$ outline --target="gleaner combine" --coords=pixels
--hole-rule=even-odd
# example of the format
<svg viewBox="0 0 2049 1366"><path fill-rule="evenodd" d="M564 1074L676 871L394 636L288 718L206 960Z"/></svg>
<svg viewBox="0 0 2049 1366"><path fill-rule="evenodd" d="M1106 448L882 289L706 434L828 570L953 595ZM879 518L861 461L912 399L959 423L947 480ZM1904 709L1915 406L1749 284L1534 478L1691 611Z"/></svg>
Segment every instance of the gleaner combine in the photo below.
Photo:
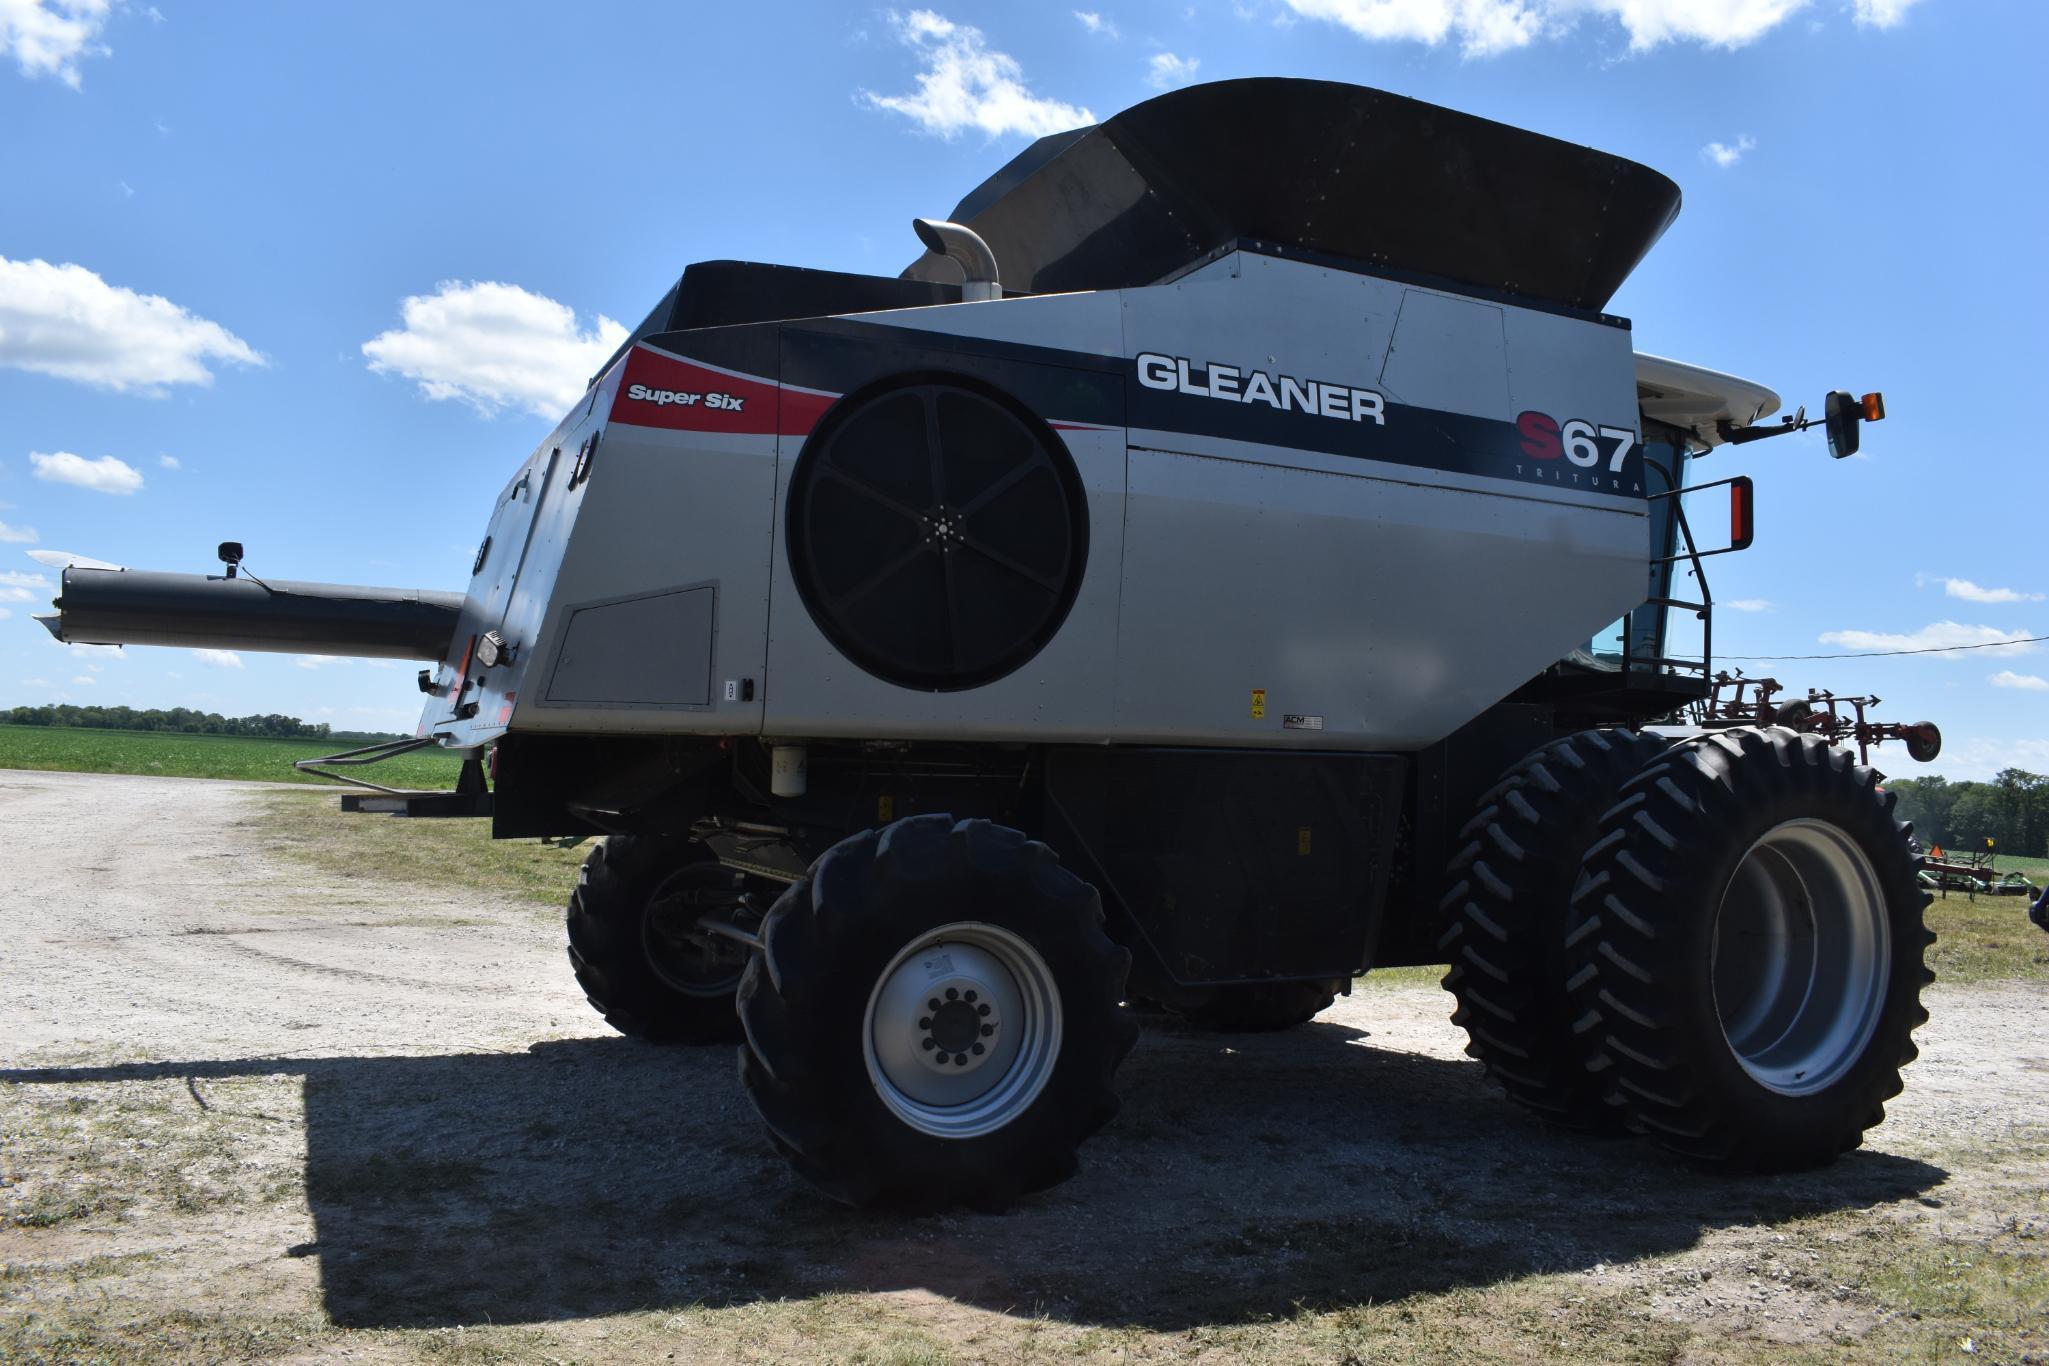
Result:
<svg viewBox="0 0 2049 1366"><path fill-rule="evenodd" d="M739 1040L743 1079L778 1147L824 1192L853 1203L997 1205L1071 1175L1078 1145L1110 1118L1138 1001L1220 1029L1280 1028L1309 1019L1367 967L1444 961L1471 1051L1517 1102L1563 1124L1628 1127L1687 1154L1741 1168L1797 1168L1855 1146L1899 1088L1924 981L1924 891L1880 775L1815 731L1757 723L1645 731L1709 694L1710 599L1681 493L1726 488L1735 549L1750 540L1750 484L1739 474L1687 489L1690 465L1725 448L1822 424L1840 457L1883 403L1836 392L1813 422L1754 382L1632 352L1630 323L1600 310L1677 214L1677 186L1634 162L1400 97L1333 83L1250 79L1185 89L1028 148L919 236L928 249L897 279L731 261L692 264L496 498L465 593L400 592L257 580L234 569L217 578L69 567L51 629L66 640L424 658L419 736L342 759L437 745L467 758L455 792L364 791L343 801L359 810L489 817L499 838L597 836L567 913L570 964L593 1004L621 1032L664 1043Z"/></svg>

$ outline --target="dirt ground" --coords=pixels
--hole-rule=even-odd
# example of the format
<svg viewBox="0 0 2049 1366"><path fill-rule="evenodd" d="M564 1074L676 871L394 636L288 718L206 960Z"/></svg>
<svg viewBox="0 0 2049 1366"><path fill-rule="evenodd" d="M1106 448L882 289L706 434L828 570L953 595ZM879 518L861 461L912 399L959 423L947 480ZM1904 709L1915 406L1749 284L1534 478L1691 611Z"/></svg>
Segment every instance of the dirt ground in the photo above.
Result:
<svg viewBox="0 0 2049 1366"><path fill-rule="evenodd" d="M1935 988L1907 1091L1862 1151L1817 1174L1743 1180L1703 1173L1630 1140L1592 1141L1548 1132L1493 1095L1432 988L1370 980L1306 1029L1264 1038L1150 1028L1123 1071L1124 1113L1086 1149L1080 1177L1006 1215L908 1219L859 1214L828 1205L788 1173L757 1128L728 1049L660 1050L610 1035L572 984L552 908L360 878L339 889L260 846L251 817L268 795L253 785L0 771L0 1359L718 1360L1363 1360L1387 1357L1708 1360L1800 1357L2049 1360L2049 990L2037 983Z"/></svg>

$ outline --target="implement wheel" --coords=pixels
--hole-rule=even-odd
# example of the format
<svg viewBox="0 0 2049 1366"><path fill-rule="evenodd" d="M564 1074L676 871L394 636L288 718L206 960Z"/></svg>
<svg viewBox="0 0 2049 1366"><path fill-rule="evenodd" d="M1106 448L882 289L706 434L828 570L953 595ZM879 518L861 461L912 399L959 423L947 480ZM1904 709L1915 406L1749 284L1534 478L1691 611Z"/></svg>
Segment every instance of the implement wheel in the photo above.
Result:
<svg viewBox="0 0 2049 1366"><path fill-rule="evenodd" d="M740 944L697 928L697 919L708 914L727 916L737 905L749 879L718 864L703 844L657 836L614 835L592 848L581 869L567 912L568 955L577 980L593 1007L620 1033L658 1043L734 1042L741 1034L733 1002L749 952Z"/></svg>
<svg viewBox="0 0 2049 1366"><path fill-rule="evenodd" d="M859 1206L1002 1208L1019 1196L1063 1181L1076 1170L1075 1148L1117 1112L1111 1077L1138 1034L1120 1003L1131 957L1106 937L1098 893L1060 865L1048 847L986 821L925 814L851 837L827 852L777 903L763 924L764 951L749 964L738 998L747 1040L740 1053L742 1079L774 1140L802 1176L837 1200Z"/></svg>
<svg viewBox="0 0 2049 1366"><path fill-rule="evenodd" d="M1918 996L1932 976L1924 966L1926 902L1905 826L1892 820L1896 796L1878 788L1880 775L1819 737L1778 728L1740 728L1683 741L1629 780L1603 823L1574 899L1575 927L1569 942L1575 995L1591 1054L1633 1127L1679 1153L1752 1170L1794 1169L1830 1161L1883 1119L1883 1103L1901 1090L1900 1069L1916 1056L1910 1033L1927 1018Z"/></svg>
<svg viewBox="0 0 2049 1366"><path fill-rule="evenodd" d="M1511 1099L1549 1121L1577 1128L1611 1127L1621 1117L1603 1098L1607 1088L1588 1071L1585 1046L1572 1027L1575 1011L1566 992L1565 945L1572 893L1584 854L1621 785L1670 742L1626 729L1603 729L1562 737L1524 756L1485 795L1461 834L1462 847L1450 864L1441 910L1448 926L1438 944L1451 966L1442 983L1458 1002L1453 1020L1468 1033L1467 1049Z"/></svg>

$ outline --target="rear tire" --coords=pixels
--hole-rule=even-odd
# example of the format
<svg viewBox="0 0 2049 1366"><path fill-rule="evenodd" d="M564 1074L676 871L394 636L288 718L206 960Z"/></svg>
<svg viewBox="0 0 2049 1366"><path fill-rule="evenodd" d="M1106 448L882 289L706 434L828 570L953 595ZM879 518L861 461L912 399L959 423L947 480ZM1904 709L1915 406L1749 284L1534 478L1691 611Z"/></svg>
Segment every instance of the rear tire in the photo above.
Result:
<svg viewBox="0 0 2049 1366"><path fill-rule="evenodd" d="M744 875L722 868L703 844L658 836L614 835L593 847L583 864L567 912L568 957L590 1004L620 1033L657 1043L695 1044L736 1041L741 1035L734 1002L747 951L731 941L687 929L696 915L736 904L746 881Z"/></svg>
<svg viewBox="0 0 2049 1366"><path fill-rule="evenodd" d="M958 1204L996 1210L1077 1170L1075 1148L1117 1113L1112 1075L1137 1038L1138 1025L1121 1006L1131 955L1105 936L1100 898L1044 845L986 821L925 814L850 837L828 851L773 907L762 927L763 949L748 965L737 1000L747 1039L740 1051L741 1078L779 1149L802 1176L827 1195L851 1205L936 1209Z"/></svg>
<svg viewBox="0 0 2049 1366"><path fill-rule="evenodd" d="M1891 817L1897 796L1879 788L1880 775L1819 737L1778 728L1737 728L1681 742L1629 780L1602 825L1574 899L1575 926L1569 941L1573 991L1592 1058L1633 1127L1678 1153L1746 1169L1783 1170L1817 1165L1857 1146L1901 1088L1901 1068L1917 1055L1910 1034L1927 1016L1918 996L1932 976L1924 967L1926 894L1917 881L1908 828Z"/></svg>
<svg viewBox="0 0 2049 1366"><path fill-rule="evenodd" d="M1449 924L1438 944L1452 965L1442 983L1458 1001L1452 1020L1468 1033L1467 1052L1515 1102L1552 1122L1580 1129L1617 1128L1620 1117L1604 1099L1607 1088L1588 1072L1585 1046L1571 1026L1576 1013L1566 994L1565 944L1572 894L1584 854L1621 785L1670 742L1626 729L1602 729L1561 737L1524 756L1481 800L1478 811L1461 832L1463 847L1450 864L1441 910Z"/></svg>
<svg viewBox="0 0 2049 1366"><path fill-rule="evenodd" d="M1253 982L1219 988L1200 1004L1175 1011L1186 1023L1199 1028L1223 1032L1276 1032L1304 1024L1332 1005L1336 997L1350 989L1348 978L1318 981Z"/></svg>

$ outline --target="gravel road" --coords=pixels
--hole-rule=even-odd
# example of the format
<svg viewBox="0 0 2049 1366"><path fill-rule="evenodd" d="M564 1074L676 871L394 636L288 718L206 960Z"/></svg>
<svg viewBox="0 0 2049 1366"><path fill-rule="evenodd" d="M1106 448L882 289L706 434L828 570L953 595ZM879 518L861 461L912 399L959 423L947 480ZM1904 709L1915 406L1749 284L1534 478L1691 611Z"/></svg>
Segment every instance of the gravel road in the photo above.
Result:
<svg viewBox="0 0 2049 1366"><path fill-rule="evenodd" d="M267 1355L261 1333L293 1352L411 1356L418 1331L509 1324L540 1333L538 1352L586 1352L615 1331L622 1354L736 1350L711 1312L766 1303L860 1305L970 1356L1009 1350L1026 1333L1082 1351L1097 1328L1169 1351L1217 1327L1560 1273L1593 1296L1627 1291L1653 1322L1721 1325L1755 1342L1828 1343L1869 1331L1878 1311L1815 1276L1769 1275L1780 1225L1838 1211L1964 1229L2040 1208L2040 1158L2049 1129L2049 1039L2039 986L1936 988L1907 1091L1864 1149L1819 1174L1738 1180L1706 1175L1630 1141L1589 1141L1548 1132L1500 1100L1462 1052L1440 991L1366 985L1306 1028L1278 1037L1149 1030L1123 1072L1124 1114L1085 1150L1082 1176L1007 1216L910 1220L858 1215L825 1204L789 1175L757 1129L727 1049L658 1050L610 1035L575 990L548 910L371 881L338 892L259 848L247 821L263 790L250 784L0 771L0 1101L7 1149L0 1159L0 1318L142 1322L172 1306L214 1326L222 1355Z"/></svg>

